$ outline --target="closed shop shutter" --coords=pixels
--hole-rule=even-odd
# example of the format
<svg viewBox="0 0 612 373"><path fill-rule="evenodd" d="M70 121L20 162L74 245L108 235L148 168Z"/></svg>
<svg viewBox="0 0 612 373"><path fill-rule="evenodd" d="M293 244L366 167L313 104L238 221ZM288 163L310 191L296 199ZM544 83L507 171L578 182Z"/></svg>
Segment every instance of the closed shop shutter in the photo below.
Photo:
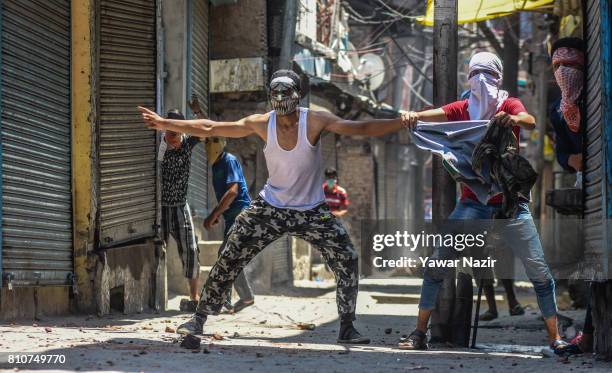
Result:
<svg viewBox="0 0 612 373"><path fill-rule="evenodd" d="M100 0L99 65L99 165L100 197L98 214L99 246L103 248L140 238L154 236L158 203L156 152L156 133L144 127L136 106L141 105L151 108L156 108L156 4L154 0Z"/></svg>
<svg viewBox="0 0 612 373"><path fill-rule="evenodd" d="M209 11L208 0L192 0L191 22L192 26L191 34L190 93L198 96L202 111L207 117L209 112L209 53L208 49L209 33L209 21L208 23ZM192 162L190 179L188 193L188 202L195 216L204 217L207 215L208 188L208 165L204 148L204 144L199 144L194 149L192 153Z"/></svg>
<svg viewBox="0 0 612 373"><path fill-rule="evenodd" d="M70 0L6 0L1 2L1 92L2 192L2 268L5 279L11 278L14 285L66 285L73 270L71 161L70 66L71 41L70 28Z"/></svg>
<svg viewBox="0 0 612 373"><path fill-rule="evenodd" d="M585 255L593 259L603 252L603 232L605 212L604 208L606 204L603 197L604 178L602 124L602 79L600 45L600 10L598 1L586 1L586 22L585 26L587 49L587 65L586 120L585 169L583 175L583 184L585 200L584 220L585 218Z"/></svg>

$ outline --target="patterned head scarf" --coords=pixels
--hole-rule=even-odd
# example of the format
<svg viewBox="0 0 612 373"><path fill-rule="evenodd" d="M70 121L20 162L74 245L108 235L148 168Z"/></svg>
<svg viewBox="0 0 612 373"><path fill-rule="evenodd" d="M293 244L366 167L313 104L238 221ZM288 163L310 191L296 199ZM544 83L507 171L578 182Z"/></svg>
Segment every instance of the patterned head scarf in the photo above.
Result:
<svg viewBox="0 0 612 373"><path fill-rule="evenodd" d="M570 130L577 133L580 129L581 118L580 109L577 103L578 99L581 95L584 83L584 74L582 69L563 65L567 64L584 67L585 62L584 53L580 50L568 47L559 47L553 53L552 60L553 64L561 64L554 72L555 78L561 90L562 95L560 107L563 116L567 123Z"/></svg>

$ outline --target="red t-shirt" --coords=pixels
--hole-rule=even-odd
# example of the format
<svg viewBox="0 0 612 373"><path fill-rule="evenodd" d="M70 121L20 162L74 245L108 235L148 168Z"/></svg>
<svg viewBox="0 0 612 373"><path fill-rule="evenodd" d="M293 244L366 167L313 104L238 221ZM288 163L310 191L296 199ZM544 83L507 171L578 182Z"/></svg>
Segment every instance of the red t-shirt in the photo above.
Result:
<svg viewBox="0 0 612 373"><path fill-rule="evenodd" d="M332 189L328 188L326 183L324 183L323 186L326 202L329 207L331 211L335 211L344 210L348 209L349 202L348 195L345 189L336 184Z"/></svg>
<svg viewBox="0 0 612 373"><path fill-rule="evenodd" d="M448 104L441 107L447 117L448 121L465 121L470 120L468 109L468 99L466 99ZM527 111L522 103L518 98L512 97L508 97L501 105L497 112L503 111L511 115L516 115L522 112L527 112ZM468 198L477 201L476 195L465 185L462 186L461 199L462 201ZM488 204L498 204L502 203L502 194L495 195L488 202ZM514 125L513 132L517 139L520 139L520 127Z"/></svg>

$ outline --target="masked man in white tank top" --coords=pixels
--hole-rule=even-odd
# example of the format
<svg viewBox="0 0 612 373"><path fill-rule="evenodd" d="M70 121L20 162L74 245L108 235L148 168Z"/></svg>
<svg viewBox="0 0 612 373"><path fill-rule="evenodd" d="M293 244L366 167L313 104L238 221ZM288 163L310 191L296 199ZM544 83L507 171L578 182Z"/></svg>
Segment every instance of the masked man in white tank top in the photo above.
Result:
<svg viewBox="0 0 612 373"><path fill-rule="evenodd" d="M213 136L240 138L254 134L266 141L264 151L269 177L258 197L238 215L228 235L227 241L203 288L197 310L191 320L178 327L177 332L183 334L201 334L208 315L217 315L223 305L225 289L230 288L236 278L251 259L272 242L285 234L301 238L318 248L335 275L337 283L337 305L341 323L338 343L369 343L369 338L363 337L353 326L358 288L358 257L345 228L332 214L325 202L325 198L321 185L323 181L323 165L319 138L324 130L342 135L380 136L399 131L413 121L403 119L356 121L343 120L330 113L309 110L297 107L301 94L300 77L292 71L280 70L273 74L269 89L270 99L274 111L264 114L255 114L235 122L217 122L205 119L189 120L168 120L145 108L139 108L147 127L161 131L170 130L203 138Z"/></svg>

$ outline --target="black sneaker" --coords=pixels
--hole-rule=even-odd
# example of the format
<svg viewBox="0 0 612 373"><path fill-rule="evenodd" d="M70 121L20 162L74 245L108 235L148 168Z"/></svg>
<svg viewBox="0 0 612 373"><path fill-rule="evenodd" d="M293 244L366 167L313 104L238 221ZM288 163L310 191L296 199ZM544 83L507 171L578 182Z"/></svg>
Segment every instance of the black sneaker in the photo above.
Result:
<svg viewBox="0 0 612 373"><path fill-rule="evenodd" d="M398 348L404 350L426 350L429 348L427 342L427 338L426 334L419 330L415 330L406 338L402 338L398 344Z"/></svg>
<svg viewBox="0 0 612 373"><path fill-rule="evenodd" d="M196 311L197 306L198 302L194 300L186 299L188 298L182 298L180 304L179 309L184 312L195 313Z"/></svg>
<svg viewBox="0 0 612 373"><path fill-rule="evenodd" d="M179 334L188 335L186 334L193 335L199 335L203 334L203 326L207 318L201 316L195 313L191 318L191 319L179 326L176 331Z"/></svg>
<svg viewBox="0 0 612 373"><path fill-rule="evenodd" d="M511 316L525 315L525 311L523 307L519 304L517 304L509 310L510 317Z"/></svg>
<svg viewBox="0 0 612 373"><path fill-rule="evenodd" d="M484 314L479 315L479 320L482 321L490 321L495 319L498 318L498 314L497 312L493 312L489 310L488 310L483 313Z"/></svg>
<svg viewBox="0 0 612 373"><path fill-rule="evenodd" d="M343 344L370 344L370 339L361 335L353 326L350 326L339 335L337 342Z"/></svg>

